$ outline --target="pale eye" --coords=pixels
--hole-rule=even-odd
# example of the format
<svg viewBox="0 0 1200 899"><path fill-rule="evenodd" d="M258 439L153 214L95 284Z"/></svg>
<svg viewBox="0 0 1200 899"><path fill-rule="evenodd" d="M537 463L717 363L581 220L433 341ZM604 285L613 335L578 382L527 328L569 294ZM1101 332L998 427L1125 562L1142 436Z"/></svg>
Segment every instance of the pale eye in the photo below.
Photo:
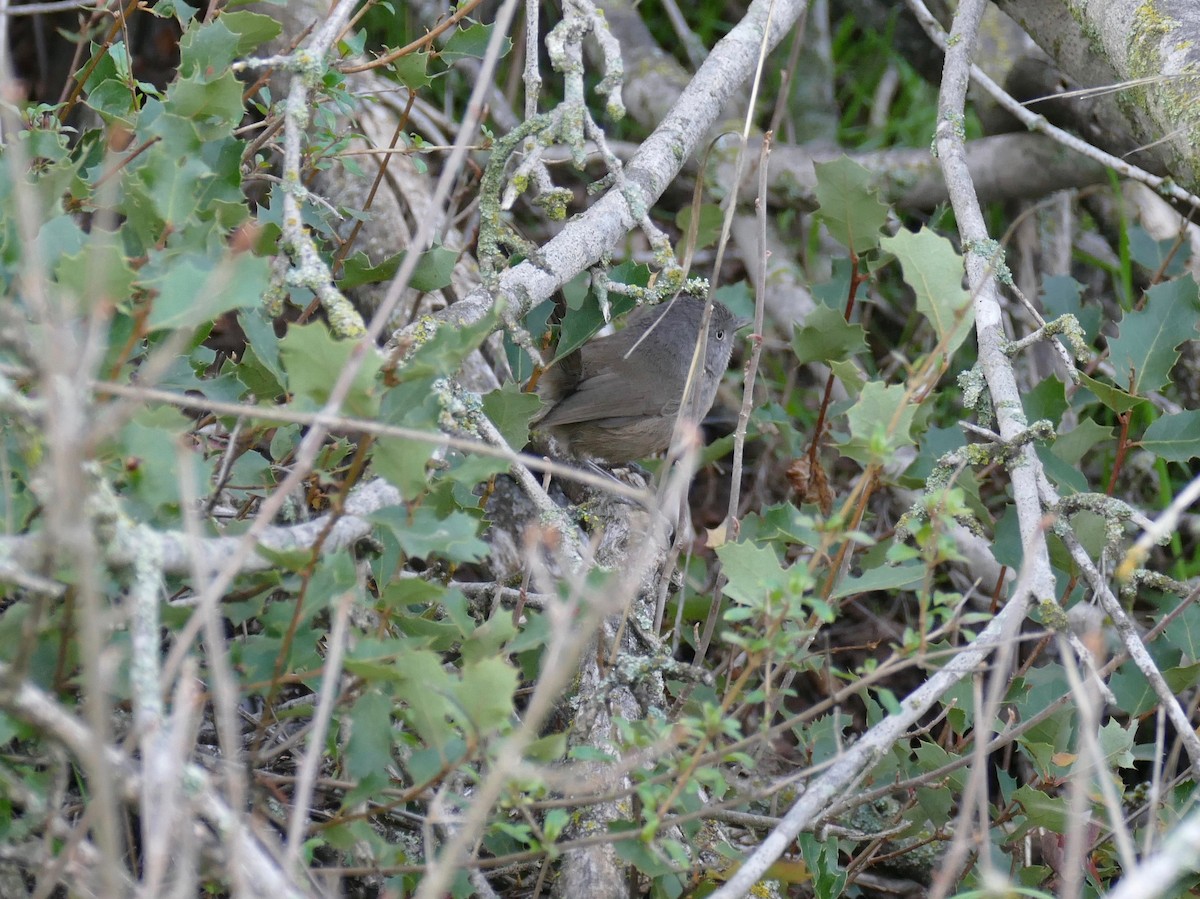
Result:
<svg viewBox="0 0 1200 899"><path fill-rule="evenodd" d="M725 338L725 331L719 328L715 333L716 339L719 341L723 341Z"/></svg>

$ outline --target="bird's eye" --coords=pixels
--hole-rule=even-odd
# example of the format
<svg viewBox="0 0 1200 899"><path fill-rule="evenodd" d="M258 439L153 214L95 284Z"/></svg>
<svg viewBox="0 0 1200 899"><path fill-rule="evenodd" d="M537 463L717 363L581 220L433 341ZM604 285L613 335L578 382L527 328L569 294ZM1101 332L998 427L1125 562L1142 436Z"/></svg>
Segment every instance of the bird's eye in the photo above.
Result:
<svg viewBox="0 0 1200 899"><path fill-rule="evenodd" d="M718 329L715 333L716 339L719 341L723 341L725 338L725 331L722 329Z"/></svg>

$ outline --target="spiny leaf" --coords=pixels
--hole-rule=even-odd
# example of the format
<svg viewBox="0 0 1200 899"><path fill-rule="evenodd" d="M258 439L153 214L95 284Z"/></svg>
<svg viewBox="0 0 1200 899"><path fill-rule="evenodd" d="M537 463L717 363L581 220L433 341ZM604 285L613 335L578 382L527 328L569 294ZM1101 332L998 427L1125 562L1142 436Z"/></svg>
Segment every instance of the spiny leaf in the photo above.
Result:
<svg viewBox="0 0 1200 899"><path fill-rule="evenodd" d="M1143 309L1130 312L1124 316L1120 324L1118 337L1109 342L1110 360L1114 368L1116 383L1131 394L1142 396L1162 388L1168 383L1170 370L1178 360L1179 354L1176 349L1183 341L1197 336L1197 325L1200 320L1200 307L1196 282L1190 275L1151 287L1146 293L1146 302Z"/></svg>
<svg viewBox="0 0 1200 899"><path fill-rule="evenodd" d="M861 255L879 245L881 229L886 222L888 207L878 200L872 187L872 174L866 169L844 156L832 162L815 164L817 186L815 191L819 205L819 215L833 237L857 255Z"/></svg>

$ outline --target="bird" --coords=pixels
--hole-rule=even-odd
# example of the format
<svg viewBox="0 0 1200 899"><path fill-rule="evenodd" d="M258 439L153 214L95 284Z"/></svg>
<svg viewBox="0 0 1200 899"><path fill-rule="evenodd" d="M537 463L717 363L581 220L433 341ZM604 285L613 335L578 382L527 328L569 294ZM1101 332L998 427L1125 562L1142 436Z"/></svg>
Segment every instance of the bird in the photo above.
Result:
<svg viewBox="0 0 1200 899"><path fill-rule="evenodd" d="M703 299L686 296L652 307L642 307L632 313L622 331L591 340L545 370L539 392L548 405L534 424L534 429L550 435L570 457L616 465L655 455L669 447L679 412L706 303ZM723 304L713 301L704 356L697 371L685 420L697 425L710 410L733 350L734 332L750 321L736 317Z"/></svg>

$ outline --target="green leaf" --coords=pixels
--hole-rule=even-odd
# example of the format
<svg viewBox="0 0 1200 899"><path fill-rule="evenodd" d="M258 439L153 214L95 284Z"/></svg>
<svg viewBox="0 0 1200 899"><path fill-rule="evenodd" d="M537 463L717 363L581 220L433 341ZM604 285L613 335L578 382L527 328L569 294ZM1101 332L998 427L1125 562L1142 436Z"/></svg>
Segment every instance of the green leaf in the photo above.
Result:
<svg viewBox="0 0 1200 899"><path fill-rule="evenodd" d="M1099 728L1098 741L1106 763L1110 766L1120 768L1130 768L1134 766L1134 753L1137 722L1132 720L1125 726L1113 718ZM1196 670L1192 670L1186 684L1171 689L1187 689L1196 684ZM1083 763L1090 769L1092 763L1090 759ZM1199 670L1200 666L1192 666Z"/></svg>
<svg viewBox="0 0 1200 899"><path fill-rule="evenodd" d="M438 290L451 284L453 270L460 253L440 246L436 246L422 253L408 284L414 289L426 292ZM404 260L406 253L402 252L389 257L377 265L373 265L364 252L358 252L346 260L343 275L338 285L346 291L365 284L385 282L394 277Z"/></svg>
<svg viewBox="0 0 1200 899"><path fill-rule="evenodd" d="M838 446L844 455L863 464L883 464L892 458L897 450L915 443L910 433L917 407L908 402L905 389L900 385L887 385L874 381L865 385L858 400L847 413L851 438Z"/></svg>
<svg viewBox="0 0 1200 899"><path fill-rule="evenodd" d="M1053 422L1059 422L1068 405L1065 394L1065 386L1057 377L1046 377L1032 389L1021 394L1021 401L1028 421L1047 419Z"/></svg>
<svg viewBox="0 0 1200 899"><path fill-rule="evenodd" d="M357 342L349 340L340 341L332 337L326 325L320 322L307 325L291 325L280 343L281 359L288 374L288 386L293 395L293 406L304 411L316 411L324 407L342 370L356 353ZM375 353L366 353L342 408L349 414L364 418L374 418L379 408L379 393L375 377L382 363Z"/></svg>
<svg viewBox="0 0 1200 899"><path fill-rule="evenodd" d="M428 559L435 556L453 562L469 562L482 560L489 551L488 545L477 537L481 522L465 512L453 512L440 518L435 511L424 506L416 508L411 514L402 506L391 506L373 512L367 519L389 529L405 553L412 558Z"/></svg>
<svg viewBox="0 0 1200 899"><path fill-rule="evenodd" d="M470 663L497 656L518 632L511 615L502 611L497 611L481 625L475 628L463 642L461 648L462 657L465 662Z"/></svg>
<svg viewBox="0 0 1200 899"><path fill-rule="evenodd" d="M244 253L219 259L206 258L196 255L174 260L162 277L144 285L158 291L145 324L150 331L198 326L212 321L226 311L256 306L261 302L269 281L269 269L267 260Z"/></svg>
<svg viewBox="0 0 1200 899"><path fill-rule="evenodd" d="M812 887L817 897L833 897L842 895L848 876L839 859L838 842L836 837L820 838L812 833L801 833L797 838L802 857L811 877Z"/></svg>
<svg viewBox="0 0 1200 899"><path fill-rule="evenodd" d="M1197 325L1200 320L1200 307L1196 282L1189 276L1156 285L1146 291L1146 301L1143 309L1127 313L1120 323L1118 336L1109 342L1110 361L1114 368L1116 383L1131 394L1142 396L1162 388L1168 383L1170 370L1178 360L1179 354L1176 349L1183 341L1197 337Z"/></svg>
<svg viewBox="0 0 1200 899"><path fill-rule="evenodd" d="M1105 427L1086 417L1071 431L1056 438L1050 452L1069 465L1077 465L1090 450L1100 442L1112 440L1115 434L1111 427Z"/></svg>
<svg viewBox="0 0 1200 899"><path fill-rule="evenodd" d="M111 79L128 82L133 79L127 47L122 40L109 45L90 43L90 58L88 64L80 68L75 75L76 79L83 73L88 74L83 84L85 93L90 92L102 83Z"/></svg>
<svg viewBox="0 0 1200 899"><path fill-rule="evenodd" d="M167 94L166 106L169 113L190 121L196 126L202 139L211 140L224 136L230 127L241 120L243 113L242 93L245 87L232 71L228 71L213 80L182 79L174 83Z"/></svg>
<svg viewBox="0 0 1200 899"><path fill-rule="evenodd" d="M672 874L672 866L653 849L648 843L636 837L641 826L635 821L613 821L608 824L609 834L625 834L625 838L619 839L612 843L613 851L620 860L632 866L645 876L653 878L662 878Z"/></svg>
<svg viewBox="0 0 1200 899"><path fill-rule="evenodd" d="M569 309L563 318L558 343L555 349L555 362L577 349L606 325L598 302L584 303L578 311ZM633 309L635 305L634 299L622 295L610 296L611 306L610 312L614 322L620 316Z"/></svg>
<svg viewBox="0 0 1200 899"><path fill-rule="evenodd" d="M794 329L792 347L800 364L816 361L829 362L846 360L866 349L866 334L862 326L848 322L840 312L823 305L818 305L806 318L803 326Z"/></svg>
<svg viewBox="0 0 1200 899"><path fill-rule="evenodd" d="M528 443L530 422L533 417L541 408L541 400L536 394L526 393L514 382L506 382L502 387L483 396L482 401L484 412L501 433L512 449L520 450Z"/></svg>
<svg viewBox="0 0 1200 899"><path fill-rule="evenodd" d="M716 550L728 582L723 589L724 593L743 605L758 605L772 593L784 590L790 579L788 573L781 565L774 551L769 548L746 542L725 544Z"/></svg>
<svg viewBox="0 0 1200 899"><path fill-rule="evenodd" d="M55 267L56 280L77 298L89 304L110 304L118 305L128 302L136 275L128 263L126 255L118 245L104 236L104 232L96 232L91 242L78 254L63 256Z"/></svg>
<svg viewBox="0 0 1200 899"><path fill-rule="evenodd" d="M1164 669L1162 673L1164 680L1172 692L1182 693L1193 688L1200 680L1200 663L1194 663L1190 665Z"/></svg>
<svg viewBox="0 0 1200 899"><path fill-rule="evenodd" d="M879 243L883 249L895 255L901 263L904 279L915 291L918 309L933 325L941 350L948 357L954 353L970 333L975 323L970 293L962 287L964 269L962 259L947 239L923 227L917 234L902 230L894 236L882 239Z"/></svg>
<svg viewBox="0 0 1200 899"><path fill-rule="evenodd" d="M1139 444L1153 454L1171 462L1186 462L1200 455L1200 411L1182 411L1184 412L1163 415L1149 426Z"/></svg>
<svg viewBox="0 0 1200 899"><path fill-rule="evenodd" d="M832 162L815 164L817 186L815 191L819 206L818 214L833 237L858 256L880 245L880 231L887 219L888 207L878 199L872 185L873 177L869 170L844 156Z"/></svg>
<svg viewBox="0 0 1200 899"><path fill-rule="evenodd" d="M238 320L247 340L247 349L243 356L242 363L261 370L257 389L246 384L262 400L273 399L282 391L287 381L280 354L280 341L275 332L273 323L260 307L239 313ZM239 372L239 379L245 381Z"/></svg>
<svg viewBox="0 0 1200 899"><path fill-rule="evenodd" d="M859 394L865 385L866 381L859 367L852 362L848 361L834 361L829 363L831 370L845 388L848 394L853 395Z"/></svg>
<svg viewBox="0 0 1200 899"><path fill-rule="evenodd" d="M433 747L440 749L451 743L456 734L448 719L457 716L458 710L451 698L454 685L450 674L444 669L442 655L426 650L409 649L393 658L394 669L399 676L399 682L395 688L396 696L406 702L405 716L425 741Z"/></svg>
<svg viewBox="0 0 1200 899"><path fill-rule="evenodd" d="M179 514L181 478L185 471L191 478L190 492L195 496L206 496L206 484L216 459L205 460L195 454L189 454L187 466L181 469L179 439L193 424L180 410L163 407L140 410L120 433L116 448L117 462L122 470L123 500L127 505L127 512L137 520L158 522L169 521Z"/></svg>
<svg viewBox="0 0 1200 899"><path fill-rule="evenodd" d="M429 86L433 82L428 73L429 53L424 51L415 51L407 54L395 60L389 65L387 70L402 84L411 90L416 91Z"/></svg>
<svg viewBox="0 0 1200 899"><path fill-rule="evenodd" d="M396 374L401 381L407 382L435 377L445 377L456 373L469 354L479 347L496 328L499 321L499 312L494 307L476 322L463 326L441 323L431 335L410 354Z"/></svg>
<svg viewBox="0 0 1200 899"><path fill-rule="evenodd" d="M35 245L38 258L44 261L58 260L62 257L76 255L82 253L87 245L87 236L72 216L60 215L51 218L44 223L38 231Z"/></svg>
<svg viewBox="0 0 1200 899"><path fill-rule="evenodd" d="M1190 659L1200 659L1200 607L1192 604L1183 609L1182 613L1178 614L1165 631L1163 637L1167 644L1181 651ZM1177 611L1172 603L1170 609L1173 612Z"/></svg>
<svg viewBox="0 0 1200 899"><path fill-rule="evenodd" d="M1028 785L1023 785L1014 792L1014 800L1020 804L1028 817L1028 822L1023 830L1029 827L1040 827L1053 834L1063 834L1071 824L1071 818L1066 799L1060 796L1052 797Z"/></svg>
<svg viewBox="0 0 1200 899"><path fill-rule="evenodd" d="M1100 305L1093 302L1086 303L1082 302L1083 286L1069 276L1048 276L1043 280L1041 298L1044 306L1048 313L1047 319L1057 318L1065 314L1071 314L1078 320L1088 344L1094 342L1099 333L1102 317Z"/></svg>
<svg viewBox="0 0 1200 899"><path fill-rule="evenodd" d="M186 27L194 19L199 8L191 6L182 0L159 0L146 10L161 18L175 18L181 26Z"/></svg>
<svg viewBox="0 0 1200 899"><path fill-rule="evenodd" d="M426 484L425 466L437 446L433 443L393 437L379 437L376 442L372 458L372 465L376 473L395 487L406 501L412 500L424 491Z"/></svg>
<svg viewBox="0 0 1200 899"><path fill-rule="evenodd" d="M840 581L829 598L834 600L854 595L875 591L908 589L920 583L927 576L927 567L919 562L910 562L898 565L883 564L866 571L860 576L847 576Z"/></svg>
<svg viewBox="0 0 1200 899"><path fill-rule="evenodd" d="M485 53L495 26L473 23L468 26L457 29L449 38L439 55L449 65L463 58L472 58L481 59ZM501 44L499 57L504 58L512 48L512 40L505 37Z"/></svg>
<svg viewBox="0 0 1200 899"><path fill-rule="evenodd" d="M126 81L116 78L111 78L97 84L85 94L85 103L103 118L106 123L111 124L118 122L129 128L133 127L136 117L137 95Z"/></svg>
<svg viewBox="0 0 1200 899"><path fill-rule="evenodd" d="M196 214L196 197L202 190L204 182L213 176L211 170L199 156L194 154L176 155L161 143L151 148L144 163L131 178L131 189L139 193L151 212L160 219L162 224L148 223L153 237L161 236L162 225L174 228L180 226ZM187 122L182 130L195 132L193 125ZM138 215L138 209L128 209L130 217ZM136 202L136 197L129 197L129 202Z"/></svg>
<svg viewBox="0 0 1200 899"><path fill-rule="evenodd" d="M475 728L485 731L497 729L508 723L513 713L513 695L518 685L517 670L498 656L467 664L463 669L461 683L457 685L454 692L470 723Z"/></svg>
<svg viewBox="0 0 1200 899"><path fill-rule="evenodd" d="M276 18L247 11L222 12L218 20L237 38L234 48L236 55L243 56L249 54L263 44L277 37L282 32L282 26Z"/></svg>
<svg viewBox="0 0 1200 899"><path fill-rule="evenodd" d="M1128 411L1146 401L1140 397L1134 396L1122 389L1109 385L1090 377L1080 372L1081 385L1093 394L1104 406L1119 413Z"/></svg>
<svg viewBox="0 0 1200 899"><path fill-rule="evenodd" d="M349 713L350 735L343 758L344 769L349 780L356 781L371 778L381 783L386 783L388 767L393 763L392 753L393 731L391 715L392 711L392 698L375 689L366 692L356 700Z"/></svg>
<svg viewBox="0 0 1200 899"><path fill-rule="evenodd" d="M700 205L696 239L696 248L702 248L715 244L723 225L724 213L719 205L709 203ZM675 217L675 222L678 228L686 235L693 217L693 207L689 205L682 208Z"/></svg>
<svg viewBox="0 0 1200 899"><path fill-rule="evenodd" d="M179 71L180 77L186 79L227 72L237 53L238 38L223 24L224 15L211 22L188 28L179 41L180 60Z"/></svg>

